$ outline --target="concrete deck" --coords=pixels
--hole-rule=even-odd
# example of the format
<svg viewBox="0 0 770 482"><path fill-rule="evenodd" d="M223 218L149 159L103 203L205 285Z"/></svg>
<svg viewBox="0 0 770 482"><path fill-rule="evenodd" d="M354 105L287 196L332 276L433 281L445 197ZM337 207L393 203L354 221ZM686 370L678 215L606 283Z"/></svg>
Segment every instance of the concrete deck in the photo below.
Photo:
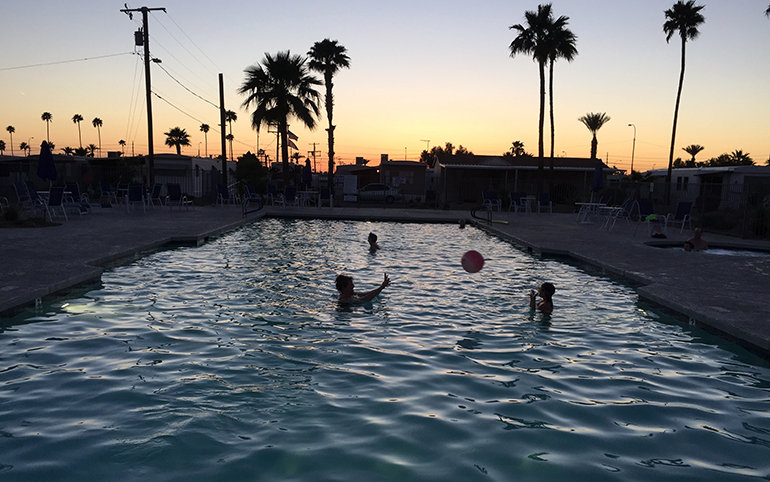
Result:
<svg viewBox="0 0 770 482"><path fill-rule="evenodd" d="M647 236L646 227L620 221L612 231L600 230L601 224L578 224L574 214L515 214L495 212L492 217L509 223L478 223L480 227L541 255L566 256L637 284L640 297L658 304L743 345L770 359L770 257L748 257L724 256L655 247L650 244L680 244L691 235L671 229L667 240L653 240ZM390 208L267 208L242 219L240 207L228 206L183 210L153 209L146 213L116 209L112 212L97 212L48 228L0 229L0 312L8 316L42 298L54 296L81 284L98 281L106 265L175 243L199 245L207 239L263 217L315 218L407 222L456 222L460 219L470 219L469 211L448 211ZM770 242L748 241L705 233L704 237L711 245L770 250Z"/></svg>

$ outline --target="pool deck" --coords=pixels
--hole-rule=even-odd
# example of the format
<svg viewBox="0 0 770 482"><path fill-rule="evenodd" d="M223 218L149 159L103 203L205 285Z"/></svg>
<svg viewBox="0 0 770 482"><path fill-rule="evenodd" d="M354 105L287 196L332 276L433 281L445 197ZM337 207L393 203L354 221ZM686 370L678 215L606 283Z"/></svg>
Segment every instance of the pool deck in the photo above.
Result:
<svg viewBox="0 0 770 482"><path fill-rule="evenodd" d="M480 227L525 249L546 256L565 256L634 283L640 297L667 308L693 323L709 328L770 359L770 257L738 257L660 248L651 244L681 245L691 234L670 228L667 240L654 240L647 236L646 227L620 221L612 231L600 229L601 219L595 224L577 224L575 214L532 214L493 212L493 219L509 223L478 223ZM313 218L407 222L457 222L461 219L471 220L469 211L451 211L373 207L289 208L268 207L243 219L239 205L222 207L200 207L189 210L152 209L145 213L115 208L64 221L59 227L0 229L0 313L9 316L40 299L62 295L76 286L98 282L105 267L175 243L199 245L211 238L263 217ZM770 242L744 240L707 233L703 237L710 245L770 250ZM388 240L380 240L384 248Z"/></svg>

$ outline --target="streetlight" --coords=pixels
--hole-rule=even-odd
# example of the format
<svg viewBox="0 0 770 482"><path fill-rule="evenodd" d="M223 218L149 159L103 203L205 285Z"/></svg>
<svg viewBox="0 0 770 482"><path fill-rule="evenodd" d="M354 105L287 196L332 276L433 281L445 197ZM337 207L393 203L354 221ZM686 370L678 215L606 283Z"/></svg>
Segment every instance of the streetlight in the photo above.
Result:
<svg viewBox="0 0 770 482"><path fill-rule="evenodd" d="M636 126L633 124L629 124L627 125L633 127L634 131L634 135L633 139L632 150L631 171L630 174L633 174L633 170L634 156L635 150L636 130Z"/></svg>

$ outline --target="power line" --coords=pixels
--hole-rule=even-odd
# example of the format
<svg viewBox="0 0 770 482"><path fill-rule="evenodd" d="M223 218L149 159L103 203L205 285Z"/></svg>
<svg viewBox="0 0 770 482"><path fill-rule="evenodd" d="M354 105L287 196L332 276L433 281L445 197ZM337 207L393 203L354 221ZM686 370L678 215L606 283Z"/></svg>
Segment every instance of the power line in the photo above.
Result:
<svg viewBox="0 0 770 482"><path fill-rule="evenodd" d="M183 84L168 72L159 62L155 64L168 75L168 76L191 94L197 97L207 103L218 109L220 107L211 102L194 92Z"/></svg>
<svg viewBox="0 0 770 482"><path fill-rule="evenodd" d="M70 63L87 61L105 58L118 56L125 55L134 55L136 52L124 52L122 53L110 54L99 56L68 60L45 63L34 64L23 66L8 67L4 68L0 68L0 71L5 71L22 69L46 66L63 64Z"/></svg>

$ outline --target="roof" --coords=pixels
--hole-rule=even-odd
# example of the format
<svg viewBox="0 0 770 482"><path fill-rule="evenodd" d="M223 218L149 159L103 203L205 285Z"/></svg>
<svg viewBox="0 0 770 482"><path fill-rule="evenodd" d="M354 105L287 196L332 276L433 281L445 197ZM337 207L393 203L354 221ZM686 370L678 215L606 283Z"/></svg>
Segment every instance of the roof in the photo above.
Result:
<svg viewBox="0 0 770 482"><path fill-rule="evenodd" d="M484 169L501 170L538 170L539 158L530 156L520 156L516 157L510 156L460 155L448 155L444 154L438 156L438 163L444 168ZM596 167L597 159L581 158L553 157L554 170L585 171L593 171ZM551 157L543 157L544 168L550 169ZM617 170L607 166L603 161L597 160L602 163L603 169L612 172Z"/></svg>
<svg viewBox="0 0 770 482"><path fill-rule="evenodd" d="M770 176L770 166L742 165L737 165L733 166L721 166L709 167L687 168L673 168L672 173L697 176L732 173L766 176ZM653 177L665 177L667 174L667 169L654 169L646 172Z"/></svg>

